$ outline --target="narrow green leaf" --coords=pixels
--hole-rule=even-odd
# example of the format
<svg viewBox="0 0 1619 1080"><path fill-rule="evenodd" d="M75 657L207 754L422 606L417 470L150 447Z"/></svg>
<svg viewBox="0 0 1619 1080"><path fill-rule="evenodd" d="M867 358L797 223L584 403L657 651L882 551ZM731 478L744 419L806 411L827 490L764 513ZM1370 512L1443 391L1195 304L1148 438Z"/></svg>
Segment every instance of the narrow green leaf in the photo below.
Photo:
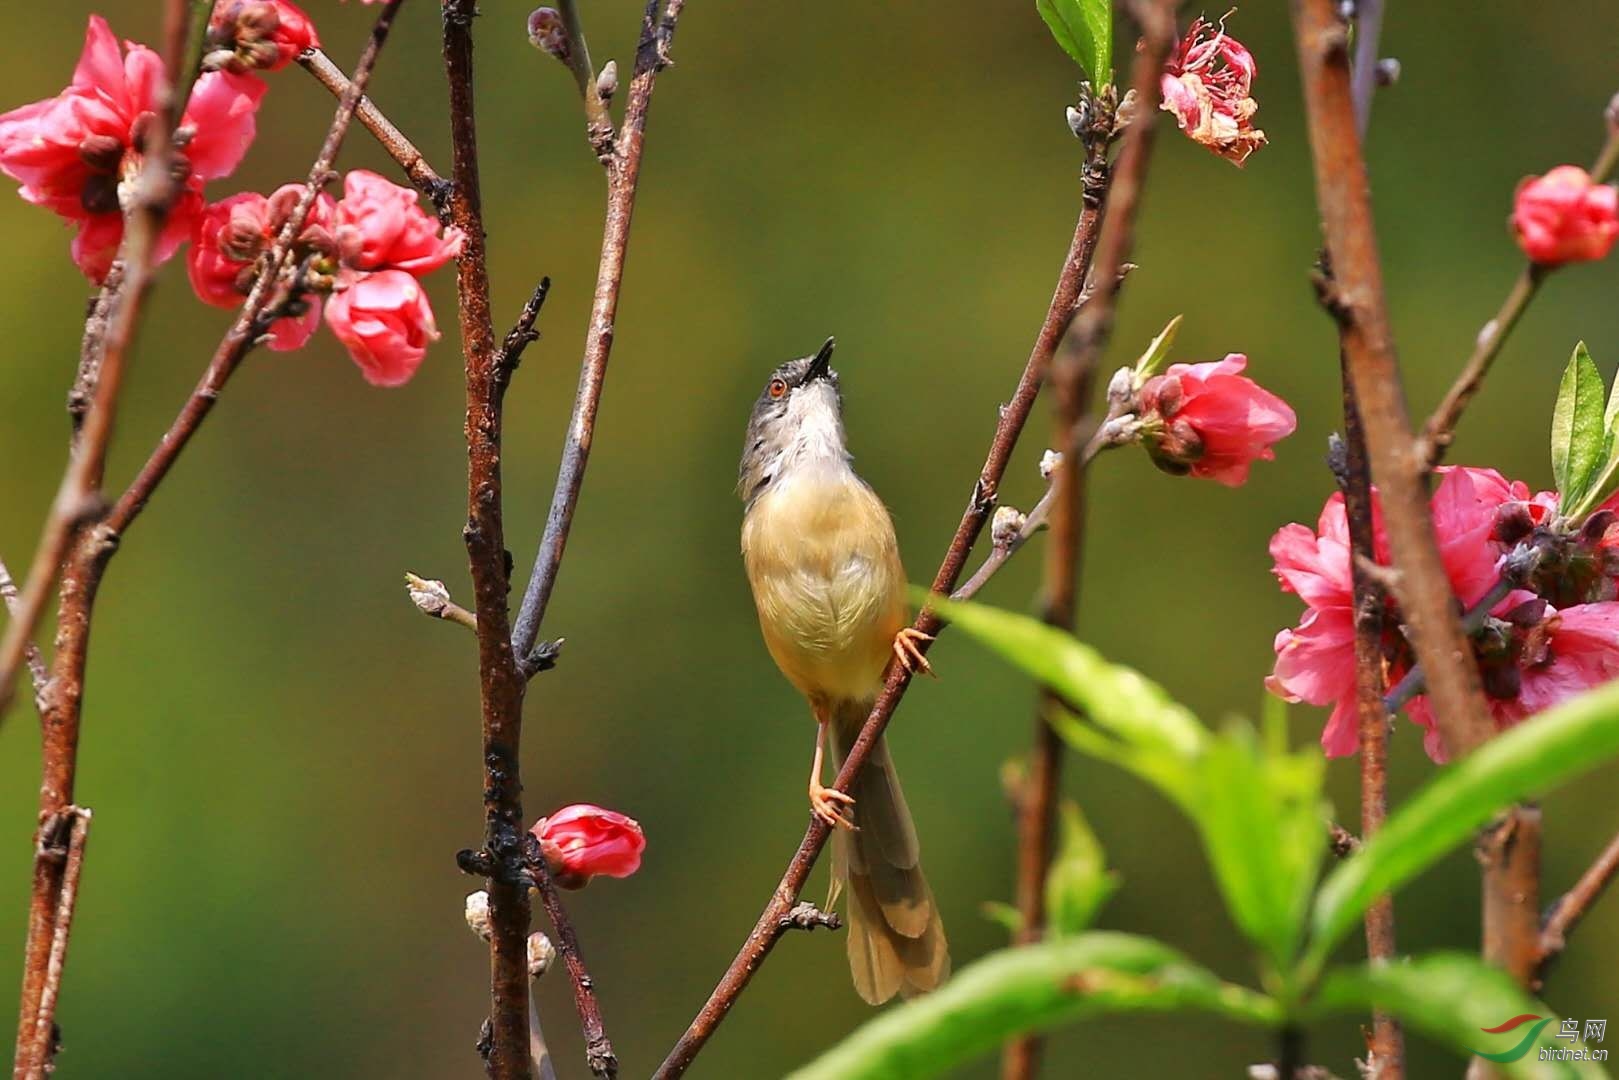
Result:
<svg viewBox="0 0 1619 1080"><path fill-rule="evenodd" d="M1596 474L1603 467L1606 448L1605 389L1601 377L1584 344L1580 342L1576 347L1562 378L1553 416L1551 451L1554 477L1563 507L1574 507L1597 478Z"/></svg>
<svg viewBox="0 0 1619 1080"><path fill-rule="evenodd" d="M1613 682L1580 695L1493 738L1461 762L1446 769L1391 816L1377 835L1329 874L1316 897L1306 971L1319 971L1331 949L1355 926L1368 906L1378 897L1395 891L1469 838L1474 832L1511 803L1541 794L1619 755L1619 682Z"/></svg>
<svg viewBox="0 0 1619 1080"><path fill-rule="evenodd" d="M1112 25L1110 0L1036 0L1036 8L1059 44L1080 66L1098 87L1111 80Z"/></svg>
<svg viewBox="0 0 1619 1080"><path fill-rule="evenodd" d="M980 912L984 917L1001 926L1012 936L1021 932L1025 923L1022 913L1013 905L1002 901L984 901L980 906Z"/></svg>
<svg viewBox="0 0 1619 1080"><path fill-rule="evenodd" d="M1362 1014L1373 1006L1390 1011L1410 1025L1465 1055L1475 1051L1490 1055L1498 1071L1509 1077L1540 1079L1606 1077L1608 1072L1592 1062L1540 1061L1538 1047L1559 1047L1565 1050L1581 1050L1581 1043L1556 1037L1560 1028L1551 1024L1559 1015L1526 994L1505 974L1466 954L1446 953L1423 956L1406 963L1334 969L1311 1003L1316 1014L1351 1013ZM1522 1015L1539 1016L1541 1020L1499 1034L1483 1031Z"/></svg>
<svg viewBox="0 0 1619 1080"><path fill-rule="evenodd" d="M1107 870L1102 847L1074 801L1064 800L1059 814L1060 843L1047 876L1045 895L1048 927L1054 935L1075 935L1088 929L1102 905L1118 889L1119 877Z"/></svg>
<svg viewBox="0 0 1619 1080"><path fill-rule="evenodd" d="M1243 723L1220 733L1194 772L1200 784L1190 812L1200 831L1214 875L1234 921L1248 939L1257 944L1276 971L1290 970L1300 944L1322 855L1327 813L1320 793L1325 764L1317 752L1275 756L1262 754L1252 729Z"/></svg>
<svg viewBox="0 0 1619 1080"><path fill-rule="evenodd" d="M1096 932L998 951L960 970L940 989L879 1014L813 1062L792 1074L791 1080L924 1080L991 1052L1010 1036L1114 1012L1200 1010L1249 1024L1273 1027L1281 1022L1281 1008L1272 998L1223 981L1162 943L1132 935Z"/></svg>
<svg viewBox="0 0 1619 1080"><path fill-rule="evenodd" d="M1138 383L1154 374L1163 363L1172 347L1183 319L1183 315L1177 314L1149 344L1147 348L1138 359L1133 369Z"/></svg>

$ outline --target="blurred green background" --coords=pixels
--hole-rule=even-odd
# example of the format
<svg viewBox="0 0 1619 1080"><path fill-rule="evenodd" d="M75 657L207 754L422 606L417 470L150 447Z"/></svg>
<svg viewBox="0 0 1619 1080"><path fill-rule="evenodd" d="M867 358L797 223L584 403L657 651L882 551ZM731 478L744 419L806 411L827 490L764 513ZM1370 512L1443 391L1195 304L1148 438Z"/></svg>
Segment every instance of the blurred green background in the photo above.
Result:
<svg viewBox="0 0 1619 1080"><path fill-rule="evenodd" d="M811 722L761 646L736 547L740 507L731 490L746 412L767 370L836 333L857 466L892 506L913 580L932 576L1045 307L1078 207L1078 148L1061 118L1077 75L1028 4L778 4L693 0L656 98L614 357L589 479L547 630L570 641L562 667L534 682L523 758L530 817L585 799L638 816L651 845L637 877L596 883L572 903L626 1077L649 1073L730 960L801 834ZM61 1011L63 1077L473 1076L488 961L461 921L465 879L451 857L478 838L480 777L474 651L466 634L420 617L403 598L403 571L444 578L464 600L462 391L449 272L430 281L445 337L407 388L371 389L325 330L301 353L254 355L110 568L96 624L78 792L96 814ZM1113 657L1145 668L1210 721L1257 710L1274 634L1300 610L1270 577L1266 540L1285 521L1313 521L1330 484L1321 456L1339 420L1334 336L1305 279L1318 239L1288 21L1274 3L1245 9L1229 26L1259 58L1258 120L1271 139L1243 172L1164 130L1111 361L1125 364L1172 314L1186 312L1177 360L1247 352L1253 375L1296 405L1300 431L1239 491L1161 475L1133 450L1099 462L1084 583L1083 635ZM1520 176L1594 155L1616 72L1612 5L1586 0L1547 6L1391 4L1384 40L1405 74L1376 104L1370 150L1388 284L1412 402L1436 401L1520 265L1503 223ZM478 27L482 146L498 323L507 324L540 274L556 281L542 327L507 400L508 533L522 582L542 525L574 384L598 248L603 185L566 71L525 42L526 6L486 0ZM996 771L1029 740L1031 688L976 649L947 636L932 655L944 676L909 695L891 734L960 965L1004 941L978 904L1010 895L1011 831ZM6 200L0 282L0 555L25 567L65 456L64 414L87 287L67 257L68 235L48 212ZM1077 760L1066 775L1126 881L1103 925L1165 937L1230 977L1252 977L1188 828L1156 794L1110 768ZM1559 370L1580 337L1609 372L1619 345L1613 262L1558 274L1515 335L1451 456L1546 486L1545 432ZM770 1077L806 1059L870 1015L848 986L840 937L788 937L699 1062L696 1077ZM1055 1039L1052 1076L1232 1076L1271 1052L1265 1036L1199 1017L1096 1023ZM122 483L171 418L228 318L195 302L176 263L158 290L124 400L110 475ZM33 717L14 709L0 736L0 1013L11 1013L23 930L39 758ZM436 9L420 0L406 7L373 85L384 109L448 171ZM245 166L211 195L299 178L317 149L333 103L302 71L276 74ZM0 106L56 93L79 53L85 6L38 6L4 46ZM1399 937L1405 948L1474 947L1477 873L1464 851L1400 897ZM1556 895L1619 825L1609 768L1547 802L1546 893ZM1594 913L1546 991L1555 1008L1580 1018L1619 1014L1619 900ZM595 57L630 62L640 3L602 0L584 6ZM563 1076L584 1072L566 980L548 978L539 999ZM349 66L371 21L364 6L307 4L337 62ZM1042 408L1003 490L1007 503L1032 503L1047 419ZM1310 1058L1351 1076L1360 1037L1350 1022L1310 1032ZM1413 727L1402 724L1393 758L1397 798L1432 775ZM158 4L118 0L100 6L120 35L155 41ZM1028 608L1040 560L1022 557L986 593L992 603ZM1417 1040L1411 1075L1453 1075L1459 1063ZM1353 825L1354 763L1332 765L1332 797ZM392 170L357 130L342 164ZM1322 715L1296 709L1295 739L1315 740Z"/></svg>

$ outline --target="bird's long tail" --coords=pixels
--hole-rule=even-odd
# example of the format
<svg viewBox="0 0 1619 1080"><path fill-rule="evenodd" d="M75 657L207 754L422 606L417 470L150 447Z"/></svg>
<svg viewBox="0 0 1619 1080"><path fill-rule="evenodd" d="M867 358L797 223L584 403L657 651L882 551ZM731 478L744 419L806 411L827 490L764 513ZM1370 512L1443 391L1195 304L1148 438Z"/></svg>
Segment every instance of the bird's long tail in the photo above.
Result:
<svg viewBox="0 0 1619 1080"><path fill-rule="evenodd" d="M950 967L948 948L936 902L921 867L916 831L885 740L879 739L850 793L855 800L851 816L860 831L834 830L833 863L834 890L845 883L849 893L847 950L855 989L866 1002L879 1005L898 992L908 996L935 988L947 977ZM838 708L832 726L834 758L840 764L869 713L870 702L847 702Z"/></svg>

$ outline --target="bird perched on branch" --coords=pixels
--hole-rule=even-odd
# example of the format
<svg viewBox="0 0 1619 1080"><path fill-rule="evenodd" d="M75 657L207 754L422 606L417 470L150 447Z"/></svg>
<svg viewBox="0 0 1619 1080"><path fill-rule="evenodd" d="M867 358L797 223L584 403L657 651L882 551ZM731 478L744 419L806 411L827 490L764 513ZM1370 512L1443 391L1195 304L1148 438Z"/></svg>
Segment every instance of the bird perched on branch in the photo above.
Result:
<svg viewBox="0 0 1619 1080"><path fill-rule="evenodd" d="M936 987L949 973L949 955L936 902L920 866L918 839L887 745L879 738L849 793L821 784L823 759L829 735L836 769L863 727L891 657L910 670L931 670L917 643L931 639L907 625L906 582L891 517L875 492L854 472L845 442L837 373L829 366L835 342L829 338L815 355L788 361L773 372L751 413L739 474L739 492L746 503L742 533L742 553L767 649L785 676L807 699L818 728L808 790L812 811L834 831L833 891L846 885L850 893L848 952L855 989L871 1004Z"/></svg>

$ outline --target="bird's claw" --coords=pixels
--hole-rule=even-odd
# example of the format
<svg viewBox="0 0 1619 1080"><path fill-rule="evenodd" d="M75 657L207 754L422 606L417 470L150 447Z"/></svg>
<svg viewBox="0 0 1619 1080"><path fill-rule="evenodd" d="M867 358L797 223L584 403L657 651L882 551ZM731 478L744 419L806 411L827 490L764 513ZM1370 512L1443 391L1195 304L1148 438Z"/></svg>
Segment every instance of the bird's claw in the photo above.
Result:
<svg viewBox="0 0 1619 1080"><path fill-rule="evenodd" d="M833 788L828 788L816 783L809 787L809 798L814 814L828 825L834 828L840 827L853 831L858 831L858 826L839 812L839 804L852 807L855 802L854 798L843 791Z"/></svg>
<svg viewBox="0 0 1619 1080"><path fill-rule="evenodd" d="M912 676L919 670L934 678L938 677L926 657L918 646L918 642L932 642L935 638L912 627L905 627L896 634L892 647L898 661Z"/></svg>

